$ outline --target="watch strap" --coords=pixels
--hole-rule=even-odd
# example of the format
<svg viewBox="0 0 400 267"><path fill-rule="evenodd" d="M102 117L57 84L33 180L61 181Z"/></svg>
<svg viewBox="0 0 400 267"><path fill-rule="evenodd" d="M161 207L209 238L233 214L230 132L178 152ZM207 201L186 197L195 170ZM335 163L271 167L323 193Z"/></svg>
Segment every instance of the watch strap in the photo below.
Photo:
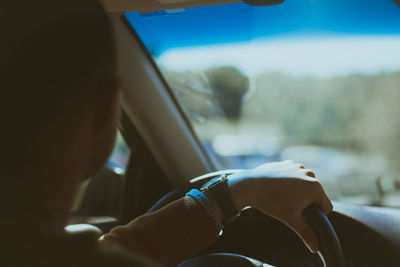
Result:
<svg viewBox="0 0 400 267"><path fill-rule="evenodd" d="M241 214L237 210L234 204L230 194L230 190L228 184L228 179L226 175L219 176L221 177L213 179L204 185L201 190L208 193L213 199L219 207L221 211L223 218L223 223L228 223L236 218Z"/></svg>

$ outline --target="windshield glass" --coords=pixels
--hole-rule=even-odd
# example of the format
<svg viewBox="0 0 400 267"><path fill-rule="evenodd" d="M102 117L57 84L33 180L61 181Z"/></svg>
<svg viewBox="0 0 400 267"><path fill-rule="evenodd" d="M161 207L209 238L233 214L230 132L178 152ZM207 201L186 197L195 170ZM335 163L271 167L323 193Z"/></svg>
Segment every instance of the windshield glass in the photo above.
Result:
<svg viewBox="0 0 400 267"><path fill-rule="evenodd" d="M197 135L209 155L220 169L251 168L265 162L292 159L303 163L314 171L332 199L370 205L400 206L400 119L397 115L400 111L400 9L391 0L312 0L297 0L270 7L254 7L241 3L214 6L143 13L125 13L126 18L151 54L189 119Z"/></svg>

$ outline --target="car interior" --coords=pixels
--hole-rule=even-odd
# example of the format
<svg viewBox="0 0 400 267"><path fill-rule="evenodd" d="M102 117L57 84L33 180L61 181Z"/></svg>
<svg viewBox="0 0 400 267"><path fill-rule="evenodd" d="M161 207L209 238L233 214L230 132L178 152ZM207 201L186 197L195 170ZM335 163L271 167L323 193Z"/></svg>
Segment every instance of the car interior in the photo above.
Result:
<svg viewBox="0 0 400 267"><path fill-rule="evenodd" d="M305 217L318 235L322 250L317 254L310 253L298 236L284 224L251 208L244 210L239 218L225 226L223 233L216 243L200 252L197 256L219 253L231 253L249 257L274 266L400 266L400 122L396 117L400 92L400 2L390 0L350 1L330 0L145 0L102 0L113 21L117 43L118 73L122 81L122 112L115 150L103 170L80 188L73 207L68 231L87 229L106 233L113 227L126 223L145 213L154 211L217 176L256 166L264 162L294 159L314 170L334 204L334 211L326 217L315 206L305 212Z"/></svg>

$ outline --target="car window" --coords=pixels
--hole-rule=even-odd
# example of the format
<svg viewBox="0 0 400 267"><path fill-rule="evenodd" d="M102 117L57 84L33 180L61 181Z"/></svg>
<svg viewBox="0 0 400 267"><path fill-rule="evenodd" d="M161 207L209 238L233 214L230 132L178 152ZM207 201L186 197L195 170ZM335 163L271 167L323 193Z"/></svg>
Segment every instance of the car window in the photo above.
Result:
<svg viewBox="0 0 400 267"><path fill-rule="evenodd" d="M109 158L107 163L107 167L108 167L117 174L123 175L125 172L129 162L130 154L130 149L128 145L126 143L120 131L118 131L115 146L111 156Z"/></svg>
<svg viewBox="0 0 400 267"><path fill-rule="evenodd" d="M281 5L265 7L253 7L242 3L145 13L126 13L125 17L141 39L188 117L199 139L209 155L221 169L254 167L264 162L291 159L304 163L307 168L314 169L331 198L356 203L400 207L400 120L398 116L400 95L400 9L391 1L378 0L364 1L358 0L340 1L326 0L304 1L287 1Z"/></svg>

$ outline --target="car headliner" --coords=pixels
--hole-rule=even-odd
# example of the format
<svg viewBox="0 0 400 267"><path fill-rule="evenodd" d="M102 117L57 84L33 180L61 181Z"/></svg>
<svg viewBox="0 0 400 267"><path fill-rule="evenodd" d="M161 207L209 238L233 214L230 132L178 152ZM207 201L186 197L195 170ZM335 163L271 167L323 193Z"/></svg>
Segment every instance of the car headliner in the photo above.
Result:
<svg viewBox="0 0 400 267"><path fill-rule="evenodd" d="M101 0L105 6L108 12L112 13L119 12L135 11L136 12L149 12L159 10L163 10L183 8L192 7L223 4L229 3L240 2L240 0Z"/></svg>

